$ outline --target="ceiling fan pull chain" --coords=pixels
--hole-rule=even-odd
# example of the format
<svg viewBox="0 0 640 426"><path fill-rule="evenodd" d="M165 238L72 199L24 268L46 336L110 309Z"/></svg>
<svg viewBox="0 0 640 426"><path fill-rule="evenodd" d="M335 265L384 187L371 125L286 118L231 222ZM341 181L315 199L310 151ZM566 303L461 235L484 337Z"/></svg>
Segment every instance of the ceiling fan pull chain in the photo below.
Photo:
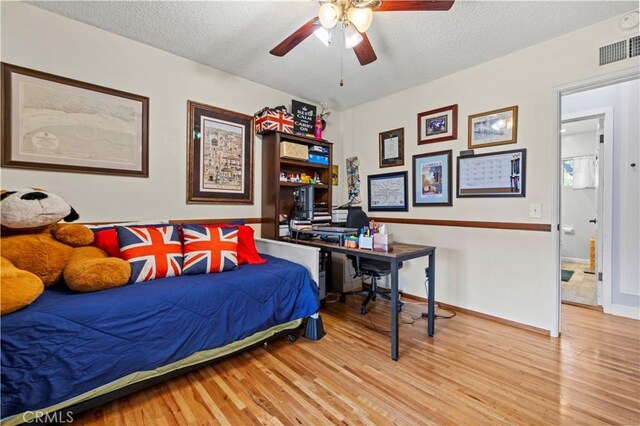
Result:
<svg viewBox="0 0 640 426"><path fill-rule="evenodd" d="M341 88L344 84L343 79L343 61L344 49L341 48L340 51L340 82L339 84ZM344 37L345 39L344 33L344 29L342 32L341 30L342 41L342 45L344 45Z"/></svg>

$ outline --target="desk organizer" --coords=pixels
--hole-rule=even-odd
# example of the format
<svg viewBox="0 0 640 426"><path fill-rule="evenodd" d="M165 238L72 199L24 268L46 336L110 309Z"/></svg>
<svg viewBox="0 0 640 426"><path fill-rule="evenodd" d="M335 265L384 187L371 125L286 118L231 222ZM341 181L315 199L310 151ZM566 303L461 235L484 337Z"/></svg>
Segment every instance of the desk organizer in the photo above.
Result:
<svg viewBox="0 0 640 426"><path fill-rule="evenodd" d="M366 249L373 250L373 241L374 237L359 236L359 248L362 249Z"/></svg>

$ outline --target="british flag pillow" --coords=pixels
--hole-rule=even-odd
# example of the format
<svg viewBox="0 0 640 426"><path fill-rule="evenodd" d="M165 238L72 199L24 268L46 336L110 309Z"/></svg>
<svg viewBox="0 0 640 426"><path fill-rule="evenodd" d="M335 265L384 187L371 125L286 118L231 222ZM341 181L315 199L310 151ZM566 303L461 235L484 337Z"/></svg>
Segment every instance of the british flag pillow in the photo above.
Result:
<svg viewBox="0 0 640 426"><path fill-rule="evenodd" d="M131 264L132 272L129 283L137 283L167 277L179 276L182 272L183 255L181 242L178 231L178 227L174 226L146 227L135 227L117 226L116 230L120 247L121 257Z"/></svg>
<svg viewBox="0 0 640 426"><path fill-rule="evenodd" d="M234 227L224 228L205 227L196 225L183 225L184 258L183 267L183 274L192 275L226 271L236 268L238 264L237 250L238 244L238 229Z"/></svg>

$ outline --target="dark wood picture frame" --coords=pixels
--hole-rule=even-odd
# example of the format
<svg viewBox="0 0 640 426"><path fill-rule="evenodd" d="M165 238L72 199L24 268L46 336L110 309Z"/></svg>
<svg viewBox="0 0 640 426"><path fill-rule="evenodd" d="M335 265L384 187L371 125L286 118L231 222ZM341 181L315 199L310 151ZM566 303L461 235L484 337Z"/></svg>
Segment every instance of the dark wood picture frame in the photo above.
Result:
<svg viewBox="0 0 640 426"><path fill-rule="evenodd" d="M399 128L379 133L379 167L381 168L399 166L404 165L404 128ZM398 156L394 157L386 158L387 156L385 142L392 140L393 138L397 138L397 145Z"/></svg>
<svg viewBox="0 0 640 426"><path fill-rule="evenodd" d="M419 113L417 117L418 131L418 145L447 141L458 139L458 105L456 104Z"/></svg>
<svg viewBox="0 0 640 426"><path fill-rule="evenodd" d="M2 110L2 166L12 168L139 177L148 177L148 140L149 98L118 90L2 62L1 66ZM119 131L105 127L102 123L109 121L131 124L133 132ZM31 111L30 130L23 136L28 124L16 127L15 123L26 123L22 116L23 109L29 108L38 111ZM47 107L34 107L35 102L26 108L21 102L29 96ZM29 93L23 93L25 85L14 83L14 79L29 82ZM122 142L130 142L133 135L132 147ZM73 105L67 110L63 109L68 105ZM109 138L119 138L115 142Z"/></svg>
<svg viewBox="0 0 640 426"><path fill-rule="evenodd" d="M456 196L459 198L485 198L526 197L526 149L517 149L515 150L501 151L470 156L457 157L457 181ZM506 168L511 168L510 180L511 188L506 186L499 188L480 188L476 190L468 190L469 192L463 194L461 191L461 174L464 168L461 163L474 160L479 158L494 157L500 157L508 157L504 159ZM511 161L515 159L522 160L515 164ZM517 176L517 181L512 179ZM519 157L513 155L519 153ZM510 160L509 164L505 163Z"/></svg>
<svg viewBox="0 0 640 426"><path fill-rule="evenodd" d="M452 174L452 150L441 151L415 155L412 157L413 195L413 207L419 207L453 206L452 187L453 187ZM430 174L435 174L436 182L425 182L423 170L425 167ZM440 165L434 164L426 164L429 160L433 162L440 162ZM422 160L425 160L422 164L417 164ZM429 188L425 192L425 184ZM432 196L435 200L429 200ZM433 193L430 189L434 189Z"/></svg>
<svg viewBox="0 0 640 426"><path fill-rule="evenodd" d="M518 105L508 107L475 114L468 116L468 148L472 149L518 143L517 142L518 118ZM511 125L511 136L503 139L498 139L488 142L474 142L474 121L480 119L485 118L488 120L502 119L502 116L511 113L512 124Z"/></svg>
<svg viewBox="0 0 640 426"><path fill-rule="evenodd" d="M403 171L401 172L396 172L373 175L369 175L367 179L368 183L368 211L408 211L408 171ZM372 202L372 185L379 181L389 180L398 178L403 178L403 202L394 204L380 205L375 205Z"/></svg>
<svg viewBox="0 0 640 426"><path fill-rule="evenodd" d="M187 148L187 204L209 203L228 204L253 204L253 116L224 109L188 100ZM210 171L205 171L204 148L202 144L203 132L208 130L201 128L205 121L211 126L209 130L214 137L209 141L210 156L207 161ZM230 158L220 158L216 155L210 155L221 151L221 149L227 149ZM225 182L220 182L221 178L227 180L227 185L233 188L224 189ZM210 188L205 188L205 181L212 183ZM226 145L222 148L217 145L223 140ZM232 157L238 155L239 150L240 154L238 161ZM209 178L203 178L204 173L209 173ZM236 176L230 180L228 176ZM234 185L240 188L234 189Z"/></svg>

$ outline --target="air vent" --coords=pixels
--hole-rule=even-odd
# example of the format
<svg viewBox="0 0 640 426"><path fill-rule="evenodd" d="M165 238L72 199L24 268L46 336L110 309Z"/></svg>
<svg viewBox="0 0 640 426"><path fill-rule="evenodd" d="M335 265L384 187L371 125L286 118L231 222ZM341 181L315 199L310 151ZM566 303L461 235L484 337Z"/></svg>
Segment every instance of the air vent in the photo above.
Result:
<svg viewBox="0 0 640 426"><path fill-rule="evenodd" d="M640 36L636 36L629 39L629 58L632 58L640 55Z"/></svg>
<svg viewBox="0 0 640 426"><path fill-rule="evenodd" d="M623 60L627 58L627 40L622 40L599 48L599 65L601 66L616 62Z"/></svg>

